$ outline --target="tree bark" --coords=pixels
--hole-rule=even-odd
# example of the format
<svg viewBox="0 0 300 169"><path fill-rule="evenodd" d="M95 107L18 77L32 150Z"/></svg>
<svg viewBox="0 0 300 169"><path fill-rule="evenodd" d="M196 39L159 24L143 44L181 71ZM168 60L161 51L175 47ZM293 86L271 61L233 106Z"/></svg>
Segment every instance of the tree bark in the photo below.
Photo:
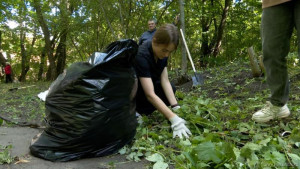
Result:
<svg viewBox="0 0 300 169"><path fill-rule="evenodd" d="M0 29L0 63L4 68L6 60L3 54L2 53L2 32Z"/></svg>
<svg viewBox="0 0 300 169"><path fill-rule="evenodd" d="M128 14L127 18L131 18L132 6L132 0L129 0L129 5ZM129 32L129 27L130 19L126 19L127 22L126 25L125 31L126 33Z"/></svg>
<svg viewBox="0 0 300 169"><path fill-rule="evenodd" d="M24 82L26 79L26 75L29 69L29 66L26 66L29 64L26 64L27 60L27 55L24 42L26 37L26 33L24 33L23 28L21 25L20 40L21 56L22 60L21 58L21 75L20 75L18 80L21 82Z"/></svg>
<svg viewBox="0 0 300 169"><path fill-rule="evenodd" d="M20 40L21 58L21 74L18 79L21 83L22 82L26 81L26 75L29 70L29 66L27 58L28 56L28 54L25 48L26 34L25 30L24 32L25 25L23 25L24 23L24 19L22 19L26 17L25 10L26 12L26 5L22 3L21 3L19 7L19 16L20 34Z"/></svg>
<svg viewBox="0 0 300 169"><path fill-rule="evenodd" d="M0 29L0 51L2 48L2 31Z"/></svg>
<svg viewBox="0 0 300 169"><path fill-rule="evenodd" d="M62 29L59 44L56 49L56 54L55 58L57 58L57 66L56 71L57 69L57 75L61 74L64 70L66 61L67 54L66 53L66 49L67 37L69 29L69 17L73 12L72 4L68 4L68 2L67 1L63 1L63 2L59 4L60 11L64 11L60 14L62 22L61 21L62 27Z"/></svg>
<svg viewBox="0 0 300 169"><path fill-rule="evenodd" d="M211 19L213 18L209 18L207 13L205 13L206 11L204 6L202 5L201 10L202 10L201 21L200 26L201 24L202 37L200 53L200 66L202 67L206 67L206 65L205 58L209 56L210 55L212 50L211 48L211 44L209 42L209 38L208 33L213 20ZM205 3L205 1L208 1L206 0L202 0L202 4L206 4ZM212 8L213 6L213 2L211 2Z"/></svg>
<svg viewBox="0 0 300 169"><path fill-rule="evenodd" d="M186 50L184 44L185 43L181 43L181 69L183 74L185 74L187 71L187 63ZM184 12L184 0L179 0L180 10L180 26L184 34L185 34L185 27Z"/></svg>
<svg viewBox="0 0 300 169"><path fill-rule="evenodd" d="M265 74L265 69L263 61L263 56L261 55L257 58L259 58L259 66L263 74L264 72Z"/></svg>
<svg viewBox="0 0 300 169"><path fill-rule="evenodd" d="M38 21L42 29L44 36L46 52L47 53L50 66L50 68L51 76L48 78L51 78L46 80L53 80L57 77L56 70L55 60L53 54L53 49L51 48L50 33L50 32L46 23L43 16L41 8L40 1L38 0L34 0L34 8L36 9L36 13L37 15Z"/></svg>
<svg viewBox="0 0 300 169"><path fill-rule="evenodd" d="M121 0L117 1L119 2L119 8L120 18L121 24L123 27L124 33L124 37L127 38L127 34L126 30L124 26L125 26L125 24L122 12L122 5L123 1Z"/></svg>
<svg viewBox="0 0 300 169"><path fill-rule="evenodd" d="M64 34L60 37L60 41L59 44L56 49L57 66L57 75L58 75L63 72L65 66L66 58L66 45L67 35L67 31L65 30L66 31L61 33Z"/></svg>
<svg viewBox="0 0 300 169"><path fill-rule="evenodd" d="M223 10L221 21L219 25L217 30L219 31L217 33L215 45L213 51L213 56L216 57L219 53L221 46L223 35L226 23L227 16L231 5L232 0L225 0L225 6Z"/></svg>
<svg viewBox="0 0 300 169"><path fill-rule="evenodd" d="M257 60L253 47L249 47L248 50L248 52L250 60L250 64L252 72L253 77L260 77L262 75L261 70L258 64Z"/></svg>
<svg viewBox="0 0 300 169"><path fill-rule="evenodd" d="M203 17L202 20L201 24L202 34L202 42L200 52L200 66L202 67L206 67L207 62L206 64L205 59L205 58L211 54L211 50L212 50L209 43L209 39L208 34L207 32L209 31L212 21L213 20L206 19L206 21Z"/></svg>
<svg viewBox="0 0 300 169"><path fill-rule="evenodd" d="M4 68L5 66L6 60L4 56L0 50L0 63Z"/></svg>
<svg viewBox="0 0 300 169"><path fill-rule="evenodd" d="M45 59L46 55L46 48L44 47L41 54L40 61L39 70L38 75L38 79L39 81L42 80L42 76L44 72L44 68L46 57Z"/></svg>

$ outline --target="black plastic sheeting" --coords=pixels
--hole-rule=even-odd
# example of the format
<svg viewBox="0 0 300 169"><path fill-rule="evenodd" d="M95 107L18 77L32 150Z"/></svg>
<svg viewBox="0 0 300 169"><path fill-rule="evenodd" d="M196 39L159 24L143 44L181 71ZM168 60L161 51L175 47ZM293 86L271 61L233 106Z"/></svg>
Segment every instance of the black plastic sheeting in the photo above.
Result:
<svg viewBox="0 0 300 169"><path fill-rule="evenodd" d="M73 64L51 84L50 89L45 101L46 111L46 115L45 120L46 124L46 128L34 143L30 146L30 150L33 155L51 161L67 161L90 157L97 157L109 155L115 153L125 145L131 142L135 135L137 123L135 112L135 98L137 87L137 79L132 64L138 47L135 41L131 40L122 40L111 43L103 53L96 52L90 57L88 62L78 62Z"/></svg>

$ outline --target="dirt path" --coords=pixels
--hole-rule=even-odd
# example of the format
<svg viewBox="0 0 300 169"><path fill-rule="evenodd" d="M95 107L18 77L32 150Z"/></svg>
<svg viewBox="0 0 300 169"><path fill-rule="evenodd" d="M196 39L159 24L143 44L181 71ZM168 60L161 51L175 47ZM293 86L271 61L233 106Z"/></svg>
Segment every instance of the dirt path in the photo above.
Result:
<svg viewBox="0 0 300 169"><path fill-rule="evenodd" d="M26 160L30 162L24 163L19 163L15 165L16 161L8 165L0 165L0 169L108 169L112 168L119 169L141 169L145 168L149 163L145 160L139 162L127 161L125 156L119 155L114 155L106 157L96 158L83 159L75 161L67 162L52 162L41 159L30 155L29 148L30 143L32 138L42 130L23 127L6 127L0 126L0 145L4 146L11 145L14 147L11 150L11 156L17 157L21 160Z"/></svg>

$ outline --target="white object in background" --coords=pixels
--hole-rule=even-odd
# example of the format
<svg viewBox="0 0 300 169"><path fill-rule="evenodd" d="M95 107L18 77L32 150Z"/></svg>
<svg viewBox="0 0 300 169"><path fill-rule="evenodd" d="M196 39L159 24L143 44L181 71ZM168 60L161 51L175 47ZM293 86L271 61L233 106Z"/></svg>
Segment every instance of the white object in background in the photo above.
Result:
<svg viewBox="0 0 300 169"><path fill-rule="evenodd" d="M49 90L45 90L47 91L42 92L37 95L41 100L45 101L46 99L47 94L48 95Z"/></svg>

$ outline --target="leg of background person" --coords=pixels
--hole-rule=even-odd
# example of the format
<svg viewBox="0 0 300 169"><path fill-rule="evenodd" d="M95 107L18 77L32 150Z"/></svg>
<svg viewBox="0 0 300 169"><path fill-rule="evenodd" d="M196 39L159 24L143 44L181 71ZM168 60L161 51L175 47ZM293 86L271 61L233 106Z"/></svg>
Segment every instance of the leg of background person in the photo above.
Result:
<svg viewBox="0 0 300 169"><path fill-rule="evenodd" d="M10 83L14 82L12 80L11 74L8 75L9 81Z"/></svg>
<svg viewBox="0 0 300 169"><path fill-rule="evenodd" d="M6 77L5 82L8 83L8 78L9 78L7 74L5 77L5 79Z"/></svg>
<svg viewBox="0 0 300 169"><path fill-rule="evenodd" d="M278 106L282 106L287 103L289 92L289 84L287 68L286 56L288 55L290 44L290 40L294 26L293 13L292 11L293 7L293 3L289 2L263 9L262 20L262 42L263 50L264 64L266 68L267 82L271 90L271 104Z"/></svg>

